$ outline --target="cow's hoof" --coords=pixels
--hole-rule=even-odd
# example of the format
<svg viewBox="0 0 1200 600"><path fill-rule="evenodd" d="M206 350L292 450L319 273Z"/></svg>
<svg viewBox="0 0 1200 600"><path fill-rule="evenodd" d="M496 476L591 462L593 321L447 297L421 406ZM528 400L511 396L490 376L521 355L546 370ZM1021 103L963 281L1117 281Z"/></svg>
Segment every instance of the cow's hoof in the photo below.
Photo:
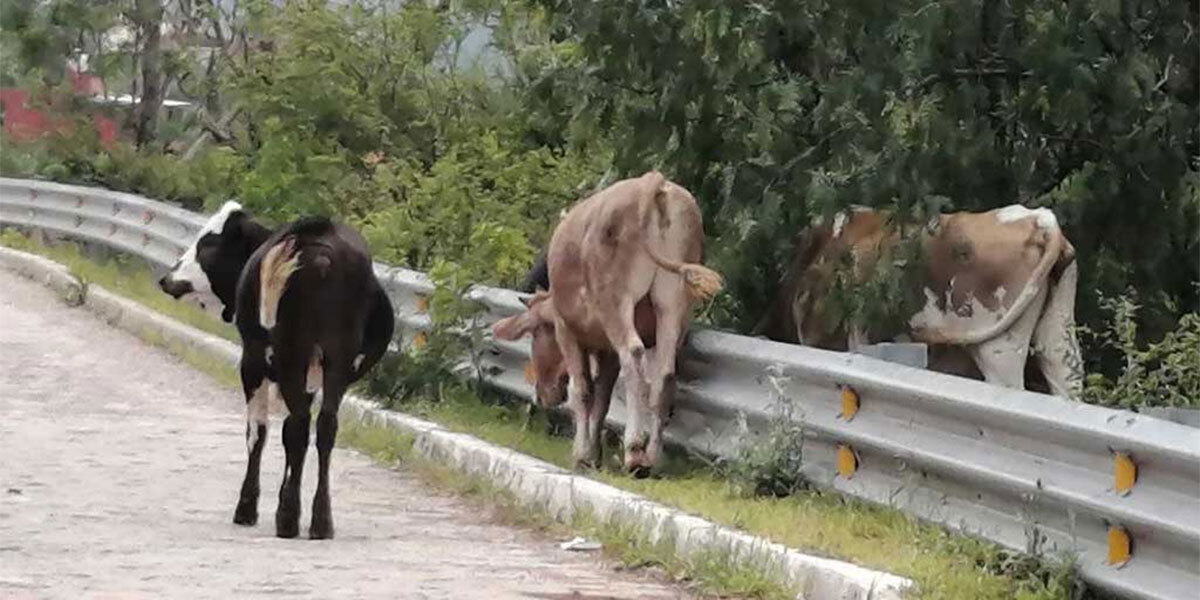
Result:
<svg viewBox="0 0 1200 600"><path fill-rule="evenodd" d="M630 475L636 479L647 479L651 474L651 467L644 465L634 465L627 468L630 474Z"/></svg>
<svg viewBox="0 0 1200 600"><path fill-rule="evenodd" d="M312 540L333 539L334 537L334 528L332 522L327 520L318 521L314 520L310 527L309 536Z"/></svg>
<svg viewBox="0 0 1200 600"><path fill-rule="evenodd" d="M239 502L232 521L236 524L246 526L253 526L257 524L258 516L257 507L249 503Z"/></svg>
<svg viewBox="0 0 1200 600"><path fill-rule="evenodd" d="M299 535L299 530L298 519L296 516L288 517L282 517L277 514L276 519L276 536L280 538L290 539L295 538Z"/></svg>
<svg viewBox="0 0 1200 600"><path fill-rule="evenodd" d="M577 472L583 472L599 469L599 461L591 459L575 459L573 466L573 470Z"/></svg>

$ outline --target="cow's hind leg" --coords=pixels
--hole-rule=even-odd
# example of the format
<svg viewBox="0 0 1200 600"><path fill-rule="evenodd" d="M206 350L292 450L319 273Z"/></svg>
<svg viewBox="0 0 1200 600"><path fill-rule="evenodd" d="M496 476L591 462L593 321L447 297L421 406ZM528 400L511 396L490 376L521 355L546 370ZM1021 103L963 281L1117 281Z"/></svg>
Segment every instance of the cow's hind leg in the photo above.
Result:
<svg viewBox="0 0 1200 600"><path fill-rule="evenodd" d="M329 361L324 372L322 399L316 425L316 444L319 465L318 480L312 506L312 514L309 533L311 539L330 539L334 537L329 480L331 454L335 444L338 430L337 416L341 401L348 383L349 369L343 368L328 368Z"/></svg>
<svg viewBox="0 0 1200 600"><path fill-rule="evenodd" d="M283 442L286 454L285 470L279 493L279 502L276 514L276 536L283 538L293 538L299 534L300 500L300 487L309 437L311 406L313 395L305 389L307 366L304 361L293 364L282 365L278 370L280 391L285 401L289 413L283 424Z"/></svg>
<svg viewBox="0 0 1200 600"><path fill-rule="evenodd" d="M1024 371L1029 352L1032 334L1041 314L1046 293L1044 288L1026 310L1009 328L992 339L977 345L970 347L971 355L986 380L992 384L1014 389L1024 389Z"/></svg>
<svg viewBox="0 0 1200 600"><path fill-rule="evenodd" d="M269 398L274 387L267 377L267 363L265 357L265 344L249 342L244 347L240 368L242 382L247 401L246 414L246 435L248 454L247 466L233 520L237 524L251 526L257 524L260 490L260 473L261 455L266 440L268 420Z"/></svg>
<svg viewBox="0 0 1200 600"><path fill-rule="evenodd" d="M1059 396L1078 400L1082 392L1083 366L1075 330L1074 310L1077 280L1077 264L1071 261L1052 287L1043 312L1034 332L1034 346L1040 368L1053 394Z"/></svg>
<svg viewBox="0 0 1200 600"><path fill-rule="evenodd" d="M672 406L675 387L676 357L686 327L690 319L690 306L688 297L681 281L674 277L662 275L655 282L652 292L656 315L656 343L648 365L648 402L650 419L644 463L630 466L636 472L647 472L659 463L663 445L663 431Z"/></svg>
<svg viewBox="0 0 1200 600"><path fill-rule="evenodd" d="M644 455L648 441L642 422L643 414L646 410L648 398L647 365L647 355L645 347L634 326L634 303L626 300L621 300L607 305L598 303L597 311L599 320L604 324L606 335L617 353L621 372L625 374L625 395L627 420L624 435L625 465L637 475L646 475L640 467L646 463ZM616 306L618 310L603 310L602 306Z"/></svg>

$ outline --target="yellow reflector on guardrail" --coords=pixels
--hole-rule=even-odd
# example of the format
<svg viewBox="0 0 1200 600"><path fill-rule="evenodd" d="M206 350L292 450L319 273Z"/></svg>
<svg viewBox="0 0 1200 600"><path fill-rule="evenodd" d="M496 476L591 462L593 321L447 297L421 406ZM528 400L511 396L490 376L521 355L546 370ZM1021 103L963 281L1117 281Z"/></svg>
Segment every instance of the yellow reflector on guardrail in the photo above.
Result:
<svg viewBox="0 0 1200 600"><path fill-rule="evenodd" d="M1127 531L1122 527L1115 525L1111 525L1107 536L1108 546L1108 554L1107 561L1108 565L1116 567L1124 566L1131 559L1131 539Z"/></svg>
<svg viewBox="0 0 1200 600"><path fill-rule="evenodd" d="M849 445L839 443L837 451L837 467L839 474L843 477L848 479L852 477L856 471L858 466L858 460L853 450Z"/></svg>
<svg viewBox="0 0 1200 600"><path fill-rule="evenodd" d="M1123 496L1129 494L1136 483L1137 475L1137 466L1129 454L1124 452L1116 452L1114 456L1115 468L1115 477L1114 488L1117 493Z"/></svg>
<svg viewBox="0 0 1200 600"><path fill-rule="evenodd" d="M842 386L840 394L841 404L841 412L839 416L846 421L852 420L860 409L858 393L851 386Z"/></svg>

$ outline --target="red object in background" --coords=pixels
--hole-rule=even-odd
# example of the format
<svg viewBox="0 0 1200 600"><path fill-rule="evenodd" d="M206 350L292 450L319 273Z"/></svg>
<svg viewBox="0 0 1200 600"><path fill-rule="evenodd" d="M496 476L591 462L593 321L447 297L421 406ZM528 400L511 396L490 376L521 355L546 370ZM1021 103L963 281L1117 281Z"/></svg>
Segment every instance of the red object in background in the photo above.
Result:
<svg viewBox="0 0 1200 600"><path fill-rule="evenodd" d="M43 109L31 107L29 91L18 88L1 88L0 93L0 111L3 111L3 131L7 139L17 142L29 141L37 139L51 133L65 134L71 132L71 120ZM67 73L72 85L73 91L78 95L86 97L102 96L105 90L100 77L90 73L79 73L73 69L68 69ZM116 121L97 110L92 113L92 122L101 143L107 147L116 143L119 132L119 127Z"/></svg>

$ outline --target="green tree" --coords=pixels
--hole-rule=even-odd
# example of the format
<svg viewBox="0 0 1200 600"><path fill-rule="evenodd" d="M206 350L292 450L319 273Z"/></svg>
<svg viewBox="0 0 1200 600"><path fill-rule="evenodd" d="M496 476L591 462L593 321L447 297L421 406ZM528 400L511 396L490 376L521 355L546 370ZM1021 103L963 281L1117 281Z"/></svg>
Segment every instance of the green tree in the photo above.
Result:
<svg viewBox="0 0 1200 600"><path fill-rule="evenodd" d="M893 208L903 215L926 209L977 210L1017 203L1050 206L1059 214L1081 258L1081 289L1115 293L1131 286L1142 291L1146 334L1160 337L1182 313L1196 310L1198 202L1195 183L1200 115L1196 37L1199 27L1196 2L1026 0L1018 2L832 2L787 0L746 3L703 1L690 3L548 0L536 3L552 17L550 38L568 61L544 61L530 97L566 132L611 134L616 169L624 175L659 166L694 191L703 205L714 260L730 279L731 300L720 320L743 330L767 307L794 235L813 216L856 204ZM1094 294L1082 293L1078 312L1085 323L1103 322Z"/></svg>

